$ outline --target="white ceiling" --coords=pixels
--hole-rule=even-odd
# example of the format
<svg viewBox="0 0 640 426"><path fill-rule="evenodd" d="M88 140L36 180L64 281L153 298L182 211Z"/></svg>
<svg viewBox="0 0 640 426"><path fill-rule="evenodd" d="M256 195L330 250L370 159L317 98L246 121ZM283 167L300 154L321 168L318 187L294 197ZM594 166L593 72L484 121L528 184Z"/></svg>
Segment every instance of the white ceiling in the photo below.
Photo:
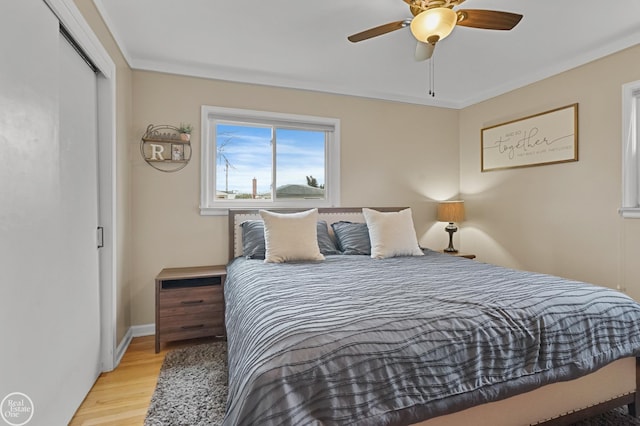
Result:
<svg viewBox="0 0 640 426"><path fill-rule="evenodd" d="M401 0L321 0L314 3L297 0L255 0L246 2L233 0L93 0L132 68L235 81L311 90L454 108L461 108L539 80L634 45L640 43L640 0L468 0L456 9L492 9L524 14L524 19L511 31L495 31L456 27L450 36L438 43L434 56L436 97L428 95L427 63L413 60L415 41L407 28L354 44L347 40L347 36L375 26L411 17L408 5Z"/></svg>

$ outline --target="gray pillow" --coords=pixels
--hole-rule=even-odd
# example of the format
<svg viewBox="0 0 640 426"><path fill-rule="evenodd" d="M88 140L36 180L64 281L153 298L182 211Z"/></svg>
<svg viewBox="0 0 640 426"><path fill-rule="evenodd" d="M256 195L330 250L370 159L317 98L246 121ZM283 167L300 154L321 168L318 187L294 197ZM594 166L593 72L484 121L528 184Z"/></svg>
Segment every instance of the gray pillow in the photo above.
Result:
<svg viewBox="0 0 640 426"><path fill-rule="evenodd" d="M264 234L264 222L261 220L249 220L241 223L242 230L243 256L250 259L264 259L266 254L266 248ZM329 234L327 222L322 220L317 222L317 238L320 251L323 255L328 255L341 254L335 243Z"/></svg>
<svg viewBox="0 0 640 426"><path fill-rule="evenodd" d="M323 220L317 221L317 238L320 251L323 255L336 255L341 253L332 237L330 236L327 222Z"/></svg>
<svg viewBox="0 0 640 426"><path fill-rule="evenodd" d="M264 259L266 250L264 234L264 222L261 220L249 220L241 223L242 231L243 256L249 259Z"/></svg>
<svg viewBox="0 0 640 426"><path fill-rule="evenodd" d="M371 246L367 223L355 223L342 221L331 224L339 247L343 255L371 255Z"/></svg>

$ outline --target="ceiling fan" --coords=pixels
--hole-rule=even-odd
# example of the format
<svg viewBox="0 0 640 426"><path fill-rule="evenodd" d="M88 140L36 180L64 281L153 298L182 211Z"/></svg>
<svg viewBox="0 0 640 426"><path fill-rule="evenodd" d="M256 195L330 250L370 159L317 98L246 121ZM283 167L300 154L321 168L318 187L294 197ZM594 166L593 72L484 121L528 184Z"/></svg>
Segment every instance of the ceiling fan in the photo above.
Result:
<svg viewBox="0 0 640 426"><path fill-rule="evenodd" d="M453 7L460 5L465 0L402 0L410 6L411 13L414 17L381 25L349 36L348 40L354 43L368 39L410 26L411 32L418 41L415 53L415 60L420 61L429 59L433 54L436 43L449 35L456 25L483 29L500 30L510 30L516 26L523 16L515 13L489 10L469 9L462 9L454 11Z"/></svg>

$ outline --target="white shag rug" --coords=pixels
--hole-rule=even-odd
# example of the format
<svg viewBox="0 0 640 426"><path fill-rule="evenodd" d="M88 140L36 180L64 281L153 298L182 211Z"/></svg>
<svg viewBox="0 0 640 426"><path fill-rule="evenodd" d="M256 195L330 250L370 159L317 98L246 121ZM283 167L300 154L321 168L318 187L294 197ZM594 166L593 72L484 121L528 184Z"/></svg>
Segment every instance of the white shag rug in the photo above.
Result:
<svg viewBox="0 0 640 426"><path fill-rule="evenodd" d="M143 426L218 426L222 424L225 411L227 394L227 369L226 342L222 341L182 348L169 352L165 357L154 393Z"/></svg>

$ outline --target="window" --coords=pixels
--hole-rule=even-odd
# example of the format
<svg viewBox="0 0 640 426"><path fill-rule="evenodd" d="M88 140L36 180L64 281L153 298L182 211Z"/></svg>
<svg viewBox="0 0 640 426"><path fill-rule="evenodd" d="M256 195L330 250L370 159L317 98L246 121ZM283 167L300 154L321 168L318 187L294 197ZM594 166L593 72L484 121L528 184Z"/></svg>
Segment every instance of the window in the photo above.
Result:
<svg viewBox="0 0 640 426"><path fill-rule="evenodd" d="M339 205L339 152L339 119L215 107L202 106L202 142L201 215L226 214L228 208L305 207L329 207Z"/></svg>
<svg viewBox="0 0 640 426"><path fill-rule="evenodd" d="M640 218L640 158L638 155L638 150L640 146L638 127L640 123L640 81L624 84L622 90L622 97L623 101L622 110L623 114L622 121L623 183L623 203L619 211L623 217L632 218Z"/></svg>

